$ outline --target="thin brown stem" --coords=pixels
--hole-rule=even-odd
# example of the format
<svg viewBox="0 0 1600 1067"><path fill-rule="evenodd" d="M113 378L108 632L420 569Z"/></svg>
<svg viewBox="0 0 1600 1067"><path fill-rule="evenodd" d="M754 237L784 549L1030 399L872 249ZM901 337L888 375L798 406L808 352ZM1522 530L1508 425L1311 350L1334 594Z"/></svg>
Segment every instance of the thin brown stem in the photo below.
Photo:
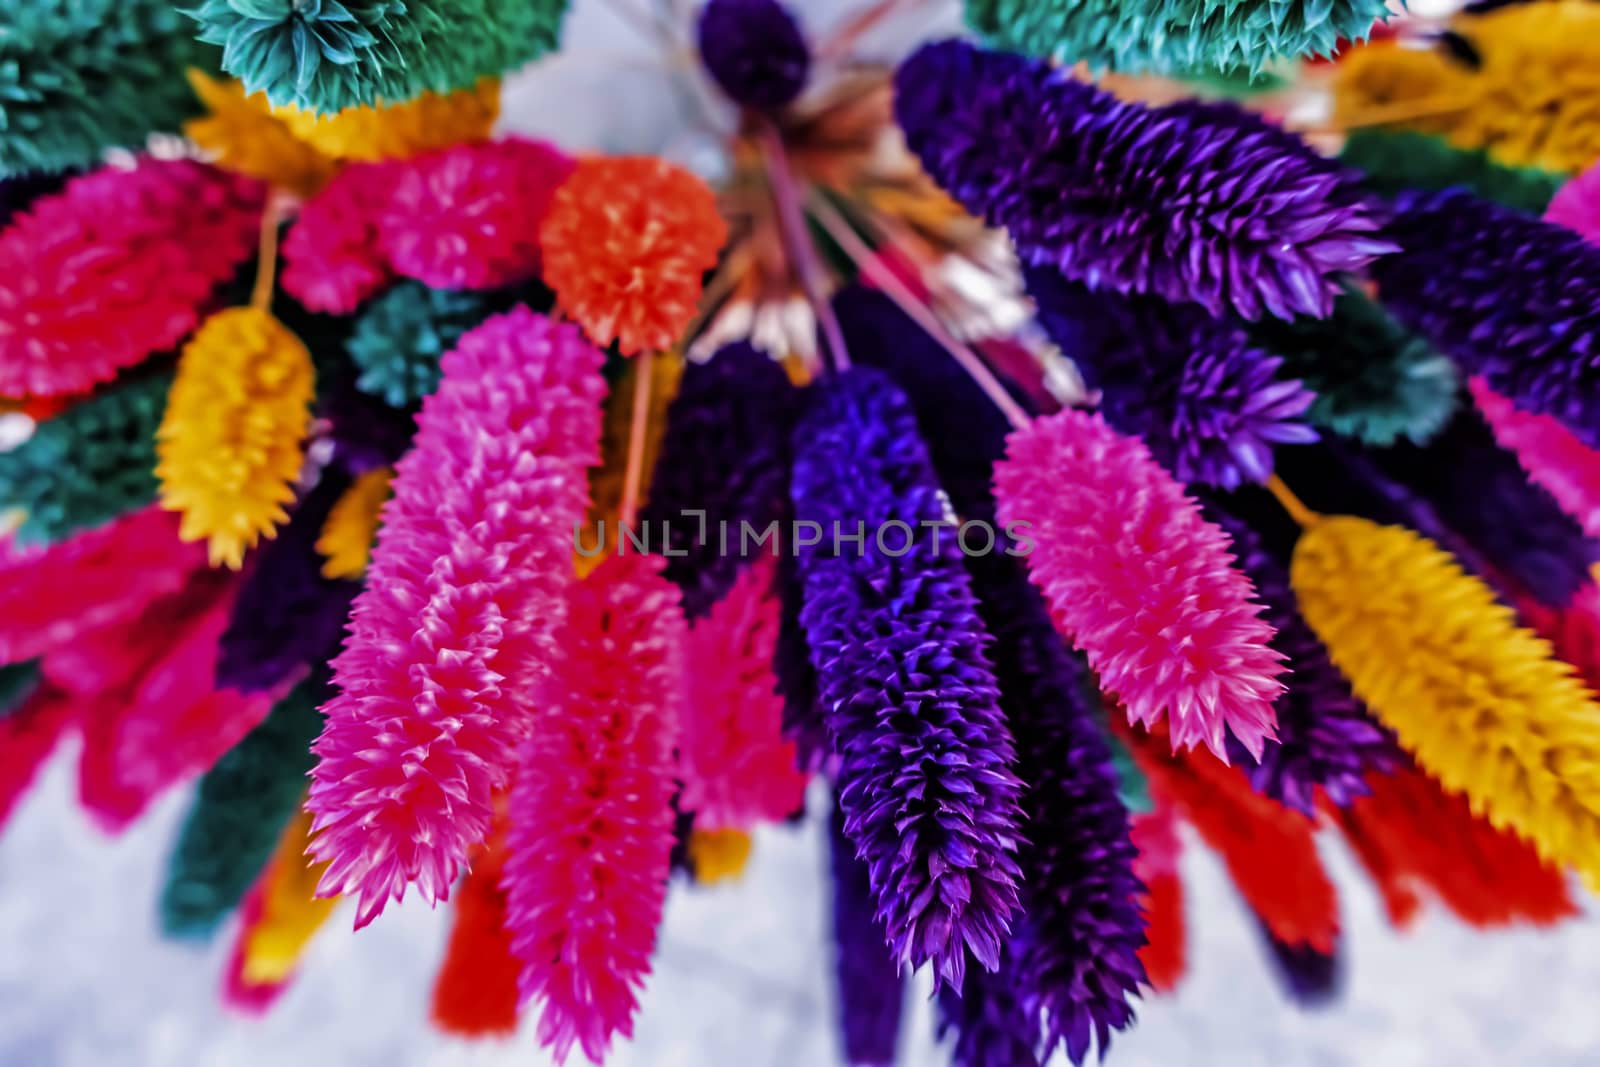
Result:
<svg viewBox="0 0 1600 1067"><path fill-rule="evenodd" d="M1267 483L1267 487L1279 503L1302 530L1309 528L1321 520L1322 516L1305 505L1287 486L1278 475L1273 474Z"/></svg>
<svg viewBox="0 0 1600 1067"><path fill-rule="evenodd" d="M977 353L950 334L932 311L885 266L835 209L820 198L814 198L811 206L812 214L858 268L867 280L878 288L952 356L1016 429L1030 426L1031 418L1003 386Z"/></svg>
<svg viewBox="0 0 1600 1067"><path fill-rule="evenodd" d="M646 352L635 359L631 420L622 496L619 512L620 528L631 529L635 524L641 495L646 437L649 429L648 424L654 371L653 360L660 357Z"/></svg>
<svg viewBox="0 0 1600 1067"><path fill-rule="evenodd" d="M257 271L249 306L264 311L270 311L275 281L280 213L277 201L270 194L263 208L260 224Z"/></svg>

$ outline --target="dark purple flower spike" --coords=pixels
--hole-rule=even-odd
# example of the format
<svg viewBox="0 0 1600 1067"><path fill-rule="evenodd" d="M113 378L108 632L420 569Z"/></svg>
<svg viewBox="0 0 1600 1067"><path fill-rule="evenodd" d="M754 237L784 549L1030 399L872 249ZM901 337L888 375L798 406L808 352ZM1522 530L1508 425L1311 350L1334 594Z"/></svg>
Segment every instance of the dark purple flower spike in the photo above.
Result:
<svg viewBox="0 0 1600 1067"><path fill-rule="evenodd" d="M804 88L810 67L810 53L803 32L785 6L775 0L708 0L701 14L699 24L699 48L706 67L723 91L740 106L766 111L775 110L792 102Z"/></svg>

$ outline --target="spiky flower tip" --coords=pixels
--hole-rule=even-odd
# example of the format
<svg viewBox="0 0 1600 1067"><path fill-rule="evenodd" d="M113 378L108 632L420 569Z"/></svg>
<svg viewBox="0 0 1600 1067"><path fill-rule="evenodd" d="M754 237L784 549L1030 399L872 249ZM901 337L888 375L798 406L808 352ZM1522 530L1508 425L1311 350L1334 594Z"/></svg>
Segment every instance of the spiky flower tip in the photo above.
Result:
<svg viewBox="0 0 1600 1067"><path fill-rule="evenodd" d="M39 424L29 438L6 454L0 465L0 509L21 508L26 515L14 534L22 544L58 541L81 529L96 527L146 505L155 498L157 485L152 470L155 464L155 434L162 417L171 380L170 374L144 374L99 389L94 396Z"/></svg>
<svg viewBox="0 0 1600 1067"><path fill-rule="evenodd" d="M829 851L832 892L832 927L837 1011L845 1061L854 1067L894 1067L907 984L885 942L884 928L875 916L869 870L855 854L854 846L845 833L843 812L836 803L830 821Z"/></svg>
<svg viewBox="0 0 1600 1067"><path fill-rule="evenodd" d="M778 822L801 808L807 777L798 769L795 745L781 735L782 703L771 667L779 623L779 604L771 594L774 568L769 560L746 569L726 596L692 626L687 639L685 680L686 700L679 746L680 808L695 813L697 829L748 829L760 822Z"/></svg>
<svg viewBox="0 0 1600 1067"><path fill-rule="evenodd" d="M1325 319L1263 320L1250 327L1251 341L1284 361L1283 373L1300 378L1315 397L1305 415L1319 426L1370 445L1386 448L1402 438L1422 445L1445 425L1458 404L1459 376L1453 364L1426 341L1402 328L1380 305L1348 287L1336 299L1331 316Z"/></svg>
<svg viewBox="0 0 1600 1067"><path fill-rule="evenodd" d="M382 467L364 472L348 486L328 513L315 546L317 552L326 558L321 570L324 577L331 579L358 579L363 576L369 561L372 544L380 524L382 509L391 496L392 468Z"/></svg>
<svg viewBox="0 0 1600 1067"><path fill-rule="evenodd" d="M356 105L331 114L319 114L290 105L274 110L293 135L315 150L334 160L374 162L387 159L401 159L432 150L487 139L500 112L500 80L486 76L470 87L447 93L425 92L415 98L395 103L379 102L372 105Z"/></svg>
<svg viewBox="0 0 1600 1067"><path fill-rule="evenodd" d="M311 854L330 863L320 892L361 897L356 924L365 925L413 882L429 902L445 898L469 851L489 830L494 791L508 782L516 751L537 705L535 689L551 660L571 574L571 532L585 512L585 471L598 460L602 357L577 331L518 307L473 329L443 361L442 385L422 406L415 445L399 463L363 591L354 602L345 650L333 663L339 694L325 709L328 725L319 741L308 806L317 819Z"/></svg>
<svg viewBox="0 0 1600 1067"><path fill-rule="evenodd" d="M1007 229L1021 257L1033 265L1053 267L1092 289L1147 293L1179 303L1195 302L1218 317L1231 308L1247 319L1329 314L1337 288L1335 275L1358 269L1395 247L1381 233L1381 210L1366 199L1355 173L1315 153L1300 138L1230 105L1185 101L1154 109L1119 99L1048 65L1010 54L986 52L958 40L927 44L902 64L895 77L895 113L909 144L933 179L971 212Z"/></svg>
<svg viewBox="0 0 1600 1067"><path fill-rule="evenodd" d="M1133 817L1130 835L1137 851L1134 872L1146 888L1139 905L1147 920L1146 943L1138 955L1155 992L1172 992L1183 978L1187 965L1187 944L1184 895L1180 871L1182 845L1174 812L1169 803Z"/></svg>
<svg viewBox="0 0 1600 1067"><path fill-rule="evenodd" d="M40 686L19 706L0 717L0 829L4 828L10 812L32 783L39 769L79 718L76 701L67 693L46 684Z"/></svg>
<svg viewBox="0 0 1600 1067"><path fill-rule="evenodd" d="M572 172L573 163L564 153L542 142L512 138L495 142L459 145L397 164L392 187L378 212L379 245L395 272L437 289L490 288L525 280L540 272L540 224L550 208L553 194Z"/></svg>
<svg viewBox="0 0 1600 1067"><path fill-rule="evenodd" d="M249 693L270 690L291 679L307 667L321 664L337 651L351 603L359 588L356 582L326 577L315 544L331 511L349 480L334 468L324 471L317 485L301 498L278 536L255 553L251 569L242 582L233 618L222 638L217 677L219 685Z"/></svg>
<svg viewBox="0 0 1600 1067"><path fill-rule="evenodd" d="M778 0L710 0L702 10L697 30L701 58L721 89L738 105L759 110L773 110L787 105L798 96L806 83L811 57L804 35L791 13Z"/></svg>
<svg viewBox="0 0 1600 1067"><path fill-rule="evenodd" d="M1259 792L1309 816L1314 815L1315 790L1320 787L1335 804L1343 805L1366 792L1367 774L1392 767L1399 755L1391 736L1373 721L1351 691L1349 683L1333 665L1319 640L1299 615L1286 567L1269 551L1262 537L1246 522L1214 504L1206 509L1207 516L1231 538L1241 570L1250 577L1265 608L1264 617L1275 632L1271 646L1283 655L1287 669L1286 687L1275 702L1278 724L1278 740L1268 742L1257 766L1246 768L1252 784Z"/></svg>
<svg viewBox="0 0 1600 1067"><path fill-rule="evenodd" d="M1223 862L1239 894L1275 937L1292 946L1307 945L1323 952L1333 952L1339 930L1337 890L1324 869L1317 850L1313 821L1255 792L1240 768L1228 767L1202 754L1171 754L1152 737L1134 737L1131 728L1122 728L1157 793L1168 800Z"/></svg>
<svg viewBox="0 0 1600 1067"><path fill-rule="evenodd" d="M412 99L425 92L445 93L471 85L483 76L504 74L555 47L568 0L530 0L514 3L485 3L479 0L205 0L187 13L198 22L198 39L223 47L222 68L242 80L248 92L264 91L275 105L293 104L316 113L333 113L349 107Z"/></svg>
<svg viewBox="0 0 1600 1067"><path fill-rule="evenodd" d="M192 68L186 73L196 96L205 104L208 114L184 123L184 134L208 154L219 167L293 191L300 196L311 196L334 175L337 163L297 137L279 117L275 116L263 95L247 96L238 81L216 79Z"/></svg>
<svg viewBox="0 0 1600 1067"><path fill-rule="evenodd" d="M1018 782L1009 768L1014 755L985 650L987 640L954 536L935 539L930 528L953 522L905 398L880 371L861 367L823 383L795 433L806 444L795 457L792 486L796 518L826 532L817 545L796 542L805 598L800 617L818 679L824 722L840 762L836 779L848 834L868 867L879 912L895 959L914 967L931 962L938 979L959 988L969 953L984 969L995 969L1017 904ZM834 532L849 533L864 525L865 543L834 542Z"/></svg>
<svg viewBox="0 0 1600 1067"><path fill-rule="evenodd" d="M1531 844L1513 833L1497 829L1472 811L1465 796L1445 793L1436 782L1408 762L1392 773L1372 777L1369 794L1334 815L1337 824L1350 842L1353 851L1381 891L1391 923L1402 928L1412 922L1425 895L1434 896L1464 922L1484 929L1523 921L1543 926L1577 914L1562 869L1542 861Z"/></svg>
<svg viewBox="0 0 1600 1067"><path fill-rule="evenodd" d="M745 341L723 347L706 363L692 363L686 368L668 416L643 521L665 534L666 576L683 590L686 614L692 619L703 615L732 588L749 555L759 554L763 549L742 547L786 511L792 431L803 399L777 363Z"/></svg>
<svg viewBox="0 0 1600 1067"><path fill-rule="evenodd" d="M210 317L185 346L157 438L157 467L162 507L182 514L180 533L184 540L206 540L213 564L240 568L245 552L286 520L303 459L302 444L310 426L315 374L305 345L266 311L250 307L227 309Z"/></svg>
<svg viewBox="0 0 1600 1067"><path fill-rule="evenodd" d="M1591 880L1600 879L1600 780L1592 769L1600 763L1600 709L1569 666L1554 659L1549 644L1516 624L1513 612L1434 544L1403 528L1378 526L1358 517L1322 518L1303 534L1295 550L1290 576L1303 614L1372 712L1395 732L1400 743L1450 791L1464 793L1495 826L1514 830L1532 841L1546 860L1575 867ZM1395 650L1405 650L1404 670L1396 670Z"/></svg>
<svg viewBox="0 0 1600 1067"><path fill-rule="evenodd" d="M1235 569L1227 535L1203 518L1197 505L1137 440L1115 433L1099 415L1066 409L1011 435L1007 457L994 468L1001 523L1027 533L1029 572L1048 600L1053 618L1068 640L1086 653L1104 688L1125 703L1129 721L1149 726L1165 718L1174 750L1202 743L1226 762L1225 736L1231 732L1255 758L1275 733L1273 702L1281 691L1282 655L1271 648L1272 628L1260 619L1251 581Z"/></svg>
<svg viewBox="0 0 1600 1067"><path fill-rule="evenodd" d="M339 901L313 897L321 866L305 863L304 850L310 834L310 816L301 811L290 820L265 871L241 904L238 930L224 980L224 1000L230 1007L253 1015L263 1013L287 987L309 942L331 915Z"/></svg>
<svg viewBox="0 0 1600 1067"><path fill-rule="evenodd" d="M152 132L174 132L196 109L196 102L179 74L188 66L215 70L216 50L194 40L191 23L170 0L15 0L4 7L6 61L0 72L0 127L7 131L0 145L0 176L96 165L108 147L141 147Z"/></svg>
<svg viewBox="0 0 1600 1067"><path fill-rule="evenodd" d="M35 201L0 237L0 396L50 396L83 392L155 352L174 347L197 323L204 303L254 250L265 187L194 161L142 159L130 169L109 167L70 181L61 193Z"/></svg>
<svg viewBox="0 0 1600 1067"><path fill-rule="evenodd" d="M13 539L0 540L0 662L11 663L32 659L54 649L71 645L80 634L134 618L146 605L181 588L191 573L206 563L201 549L178 541L176 519L152 506L46 547L19 547Z"/></svg>
<svg viewBox="0 0 1600 1067"><path fill-rule="evenodd" d="M1519 410L1512 402L1497 394L1479 377L1467 382L1473 398L1501 446L1513 452L1530 478L1552 496L1569 515L1576 519L1591 538L1600 538L1600 452L1583 443L1563 424L1556 419Z"/></svg>
<svg viewBox="0 0 1600 1067"><path fill-rule="evenodd" d="M1384 306L1409 328L1427 337L1471 375L1481 376L1489 387L1524 410L1558 418L1590 447L1600 447L1600 249L1562 227L1526 217L1456 190L1433 194L1401 194L1388 233L1404 250L1377 262L1372 269Z"/></svg>
<svg viewBox="0 0 1600 1067"><path fill-rule="evenodd" d="M951 1040L951 1060L956 1067L1042 1067L1037 1048L1037 1017L1027 1006L1020 991L1014 985L1009 956L1003 956L998 974L971 967L960 986L945 986L937 991L938 1032L941 1040Z"/></svg>
<svg viewBox="0 0 1600 1067"><path fill-rule="evenodd" d="M691 173L655 157L584 158L557 192L538 232L544 255L544 276L565 309L597 345L615 344L624 355L666 349L685 331L699 304L703 274L715 265L728 232L711 189Z"/></svg>
<svg viewBox="0 0 1600 1067"><path fill-rule="evenodd" d="M1283 361L1257 347L1239 324L1214 318L1193 305L1174 305L1157 298L1094 292L1047 267L1027 270L1028 289L1037 304L1040 323L1080 370L1089 386L1100 391L1100 409L1110 426L1143 439L1157 460L1181 480L1232 489L1246 483L1263 483L1272 475L1274 446L1315 442L1317 434L1306 422L1306 413L1317 398L1282 368Z"/></svg>
<svg viewBox="0 0 1600 1067"><path fill-rule="evenodd" d="M637 555L611 557L573 589L559 660L540 694L538 712L519 754L517 779L511 795L507 862L503 881L514 952L522 962L521 998L539 1005L538 1040L562 1062L575 1044L595 1063L601 1063L615 1035L629 1036L661 921L673 842L673 750L681 704L682 645L685 626L676 588L660 576L660 559Z"/></svg>
<svg viewBox="0 0 1600 1067"><path fill-rule="evenodd" d="M169 935L198 938L210 935L240 902L266 866L286 826L292 821L303 795L305 777L312 764L309 747L323 724L316 706L328 696L326 674L304 680L273 706L267 717L230 750L202 777L196 796L174 848L160 902L162 929Z"/></svg>
<svg viewBox="0 0 1600 1067"><path fill-rule="evenodd" d="M966 0L966 22L998 47L1119 72L1188 75L1209 72L1256 75L1273 60L1332 55L1345 43L1366 41L1374 26L1393 15L1382 0L1333 0L1324 4L1299 0L1248 0L1222 5L1206 0L1143 0L1132 4L1106 0Z"/></svg>
<svg viewBox="0 0 1600 1067"><path fill-rule="evenodd" d="M499 309L495 294L431 287L408 280L394 285L362 311L343 347L359 371L355 387L397 408L406 408L436 390L440 378L439 361L461 336Z"/></svg>
<svg viewBox="0 0 1600 1067"><path fill-rule="evenodd" d="M1129 836L1129 815L1118 796L1119 778L1105 739L1086 665L1063 645L1043 601L1015 560L1001 554L970 558L981 615L994 637L993 658L1001 689L1001 704L1017 743L1026 842L1018 853L1023 877L1022 918L1007 949L1002 971L1030 1009L1029 1021L1043 1013L1044 1059L1060 1045L1074 1063L1082 1063L1093 1044L1105 1054L1113 1032L1133 1023L1132 1001L1147 978L1137 956L1146 939L1138 899L1145 888L1133 874L1135 849Z"/></svg>
<svg viewBox="0 0 1600 1067"><path fill-rule="evenodd" d="M1592 244L1600 245L1600 162L1597 162L1582 173L1566 182L1552 198L1544 215L1545 221L1564 226L1581 236Z"/></svg>
<svg viewBox="0 0 1600 1067"><path fill-rule="evenodd" d="M515 1032L518 1020L518 979L520 965L511 948L511 936L506 924L507 898L501 883L506 858L502 834L491 832L491 843L474 861L455 899L453 920L445 957L433 987L431 1017L443 1032L466 1037L507 1036Z"/></svg>
<svg viewBox="0 0 1600 1067"><path fill-rule="evenodd" d="M1256 917L1255 921L1271 962L1281 984L1292 1000L1302 1007L1316 1007L1325 1005L1336 999L1342 990L1345 974L1344 958L1337 940L1328 952L1309 945L1292 945L1277 937L1260 918Z"/></svg>
<svg viewBox="0 0 1600 1067"><path fill-rule="evenodd" d="M395 181L393 164L350 164L341 169L317 194L305 202L283 241L284 268L280 277L282 288L310 311L346 316L381 290L392 279L393 271L378 243L377 206L386 202Z"/></svg>
<svg viewBox="0 0 1600 1067"><path fill-rule="evenodd" d="M1470 407L1456 416L1426 449L1407 445L1371 452L1371 459L1383 472L1427 502L1449 529L1464 540L1499 573L1540 600L1558 608L1568 604L1580 588L1590 582L1590 568L1600 557L1600 542L1588 537L1580 526L1539 483L1530 480L1514 454L1499 445L1487 423Z"/></svg>

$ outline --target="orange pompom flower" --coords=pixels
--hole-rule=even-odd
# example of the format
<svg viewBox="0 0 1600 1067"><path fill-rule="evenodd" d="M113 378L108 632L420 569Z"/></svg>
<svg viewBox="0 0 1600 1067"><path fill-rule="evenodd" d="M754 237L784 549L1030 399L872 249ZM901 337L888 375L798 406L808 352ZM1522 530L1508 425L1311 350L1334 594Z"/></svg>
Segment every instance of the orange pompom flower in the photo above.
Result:
<svg viewBox="0 0 1600 1067"><path fill-rule="evenodd" d="M158 469L162 507L182 513L180 536L184 541L207 540L212 564L240 568L245 551L287 519L286 505L294 500L293 484L302 466L302 444L310 425L315 372L306 346L266 311L250 306L221 311L206 321L184 348L157 439Z"/></svg>
<svg viewBox="0 0 1600 1067"><path fill-rule="evenodd" d="M546 282L554 289L561 305L599 346L615 341L623 355L668 348L687 327L697 309L704 273L714 266L728 234L712 191L695 175L655 157L585 158L557 192L540 230Z"/></svg>

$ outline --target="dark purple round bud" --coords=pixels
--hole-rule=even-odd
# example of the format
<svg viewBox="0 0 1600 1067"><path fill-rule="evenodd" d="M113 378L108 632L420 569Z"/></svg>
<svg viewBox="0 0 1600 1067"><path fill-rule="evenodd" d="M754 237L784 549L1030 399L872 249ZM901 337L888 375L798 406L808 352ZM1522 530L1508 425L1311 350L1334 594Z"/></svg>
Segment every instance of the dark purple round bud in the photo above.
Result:
<svg viewBox="0 0 1600 1067"><path fill-rule="evenodd" d="M701 14L699 25L699 47L705 65L724 92L741 106L762 110L778 109L793 101L803 89L810 67L810 54L803 33L790 12L776 0L708 0Z"/></svg>

